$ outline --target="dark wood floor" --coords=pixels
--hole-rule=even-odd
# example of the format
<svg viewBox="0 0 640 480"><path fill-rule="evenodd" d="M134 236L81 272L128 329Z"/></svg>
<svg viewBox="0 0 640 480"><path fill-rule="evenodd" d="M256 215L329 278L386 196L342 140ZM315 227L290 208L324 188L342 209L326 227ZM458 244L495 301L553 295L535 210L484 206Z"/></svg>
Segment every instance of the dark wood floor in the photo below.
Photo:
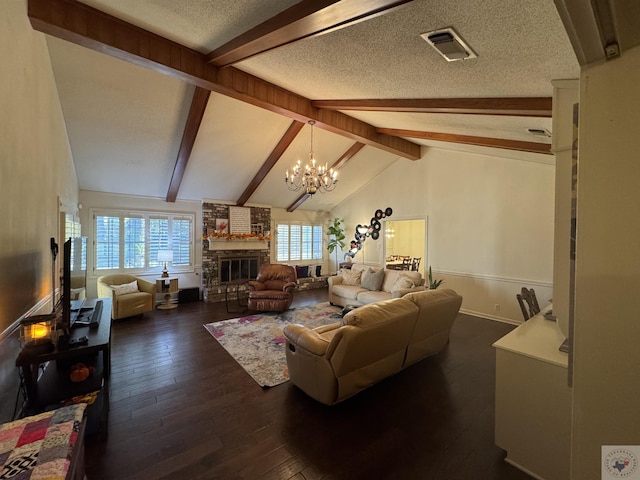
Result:
<svg viewBox="0 0 640 480"><path fill-rule="evenodd" d="M504 462L504 452L493 444L495 363L492 343L511 330L513 326L459 314L448 347L438 355L425 360L336 406L326 407L308 397L288 382L270 389L261 389L203 328L202 324L239 316L227 313L223 304L186 303L173 310L158 310L146 316L114 322L113 330L110 420L107 440L96 437L87 440L87 476L89 480L112 479L307 479L415 479L444 480L527 479L531 478ZM297 293L295 307L327 300L326 289Z"/></svg>

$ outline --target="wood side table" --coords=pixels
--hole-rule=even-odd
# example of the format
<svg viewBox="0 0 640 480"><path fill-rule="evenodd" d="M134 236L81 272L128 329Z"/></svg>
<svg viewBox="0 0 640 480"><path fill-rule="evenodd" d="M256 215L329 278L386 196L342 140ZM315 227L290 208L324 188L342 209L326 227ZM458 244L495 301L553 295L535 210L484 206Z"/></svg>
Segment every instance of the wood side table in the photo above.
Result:
<svg viewBox="0 0 640 480"><path fill-rule="evenodd" d="M177 303L172 303L172 298L173 294L178 293L179 289L178 284L178 277L162 277L156 279L156 293L164 293L164 302L156 307L159 309L170 309L177 308Z"/></svg>

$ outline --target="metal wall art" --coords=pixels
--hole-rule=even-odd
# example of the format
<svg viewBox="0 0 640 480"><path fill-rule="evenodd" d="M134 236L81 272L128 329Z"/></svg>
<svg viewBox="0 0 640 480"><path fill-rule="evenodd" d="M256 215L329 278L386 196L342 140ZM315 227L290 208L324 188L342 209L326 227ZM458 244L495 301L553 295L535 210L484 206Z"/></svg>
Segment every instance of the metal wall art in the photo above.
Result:
<svg viewBox="0 0 640 480"><path fill-rule="evenodd" d="M349 251L345 253L344 257L345 261L349 257L354 258L357 252L361 250L366 239L370 237L371 239L376 240L380 237L380 233L382 228L381 220L392 215L392 208L387 207L384 211L380 209L376 210L368 225L359 224L356 226L355 239L351 241Z"/></svg>

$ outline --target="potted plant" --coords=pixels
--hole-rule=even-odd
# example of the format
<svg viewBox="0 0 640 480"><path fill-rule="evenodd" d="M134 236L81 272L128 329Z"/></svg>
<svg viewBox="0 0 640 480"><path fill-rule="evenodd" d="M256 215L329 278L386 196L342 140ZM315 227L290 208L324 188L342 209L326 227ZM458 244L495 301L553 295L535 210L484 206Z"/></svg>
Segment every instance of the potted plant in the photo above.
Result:
<svg viewBox="0 0 640 480"><path fill-rule="evenodd" d="M436 289L442 284L444 280L440 279L434 280L432 274L432 270L431 266L429 266L428 277L429 285L429 289Z"/></svg>
<svg viewBox="0 0 640 480"><path fill-rule="evenodd" d="M344 241L345 237L345 233L342 224L345 220L337 218L332 219L329 227L326 233L328 236L333 237L329 241L327 245L327 249L330 254L335 251L336 259L336 272L338 269L338 248L343 249L345 245Z"/></svg>

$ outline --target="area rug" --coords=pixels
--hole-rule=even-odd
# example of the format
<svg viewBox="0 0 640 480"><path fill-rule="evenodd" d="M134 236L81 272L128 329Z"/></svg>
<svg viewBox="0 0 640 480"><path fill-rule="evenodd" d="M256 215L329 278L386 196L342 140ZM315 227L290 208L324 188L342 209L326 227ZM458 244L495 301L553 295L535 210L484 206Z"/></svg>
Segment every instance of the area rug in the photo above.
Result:
<svg viewBox="0 0 640 480"><path fill-rule="evenodd" d="M285 351L285 338L283 334L283 329L287 324L294 323L302 324L312 328L340 321L341 317L341 308L331 305L328 301L319 304L291 309L285 312L256 314L207 324L203 326L220 344L246 371L263 388L276 386L289 380Z"/></svg>

